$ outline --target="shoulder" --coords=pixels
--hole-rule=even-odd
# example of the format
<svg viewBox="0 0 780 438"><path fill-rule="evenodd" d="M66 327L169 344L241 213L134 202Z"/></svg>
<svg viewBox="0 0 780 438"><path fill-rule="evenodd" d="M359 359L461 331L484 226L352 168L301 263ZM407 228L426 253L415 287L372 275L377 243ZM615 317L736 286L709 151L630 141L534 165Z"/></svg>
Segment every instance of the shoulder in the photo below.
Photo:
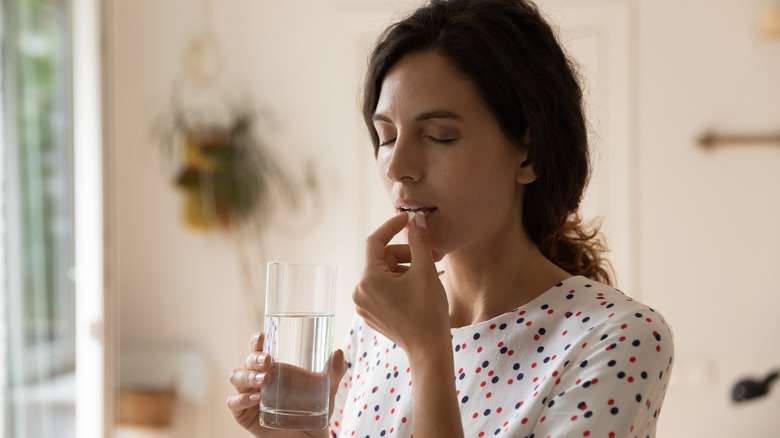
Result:
<svg viewBox="0 0 780 438"><path fill-rule="evenodd" d="M566 289L567 299L573 299L573 303L591 316L592 323L596 324L600 323L607 327L622 326L624 330L630 327L634 329L644 327L669 331L668 325L662 314L655 309L639 301L620 290L614 287L582 277L572 277L560 286Z"/></svg>
<svg viewBox="0 0 780 438"><path fill-rule="evenodd" d="M579 276L570 283L576 294L583 290L588 290L585 296L579 297L580 307L591 316L590 325L587 329L587 346L583 345L582 355L604 359L608 364L616 361L622 361L632 364L640 361L646 365L654 364L657 368L667 370L671 363L674 351L673 336L669 325L661 313L655 309L629 296L620 290Z"/></svg>
<svg viewBox="0 0 780 438"><path fill-rule="evenodd" d="M557 302L566 311L562 328L568 331L567 337L572 336L555 370L558 374L553 387L548 392L547 404L541 415L538 432L569 436L582 436L583 431L602 436L636 436L654 435L655 425L669 380L674 350L671 332L663 316L656 310L612 287L579 276L566 280L561 287L566 288ZM572 421L552 421L544 422L543 418L556 419L570 418Z"/></svg>

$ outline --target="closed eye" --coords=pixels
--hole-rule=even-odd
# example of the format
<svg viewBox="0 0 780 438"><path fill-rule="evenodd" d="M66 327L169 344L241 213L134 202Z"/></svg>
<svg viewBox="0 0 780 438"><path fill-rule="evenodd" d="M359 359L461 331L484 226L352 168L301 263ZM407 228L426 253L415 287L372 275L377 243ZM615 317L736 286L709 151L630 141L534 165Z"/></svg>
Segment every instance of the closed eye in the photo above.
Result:
<svg viewBox="0 0 780 438"><path fill-rule="evenodd" d="M377 145L380 147L388 146L393 143L394 143L396 139L394 138L389 140L388 140L384 142L381 142Z"/></svg>
<svg viewBox="0 0 780 438"><path fill-rule="evenodd" d="M430 141L436 144L439 144L448 145L453 143L458 139L454 138L445 138L443 139L430 136L426 136L429 140Z"/></svg>

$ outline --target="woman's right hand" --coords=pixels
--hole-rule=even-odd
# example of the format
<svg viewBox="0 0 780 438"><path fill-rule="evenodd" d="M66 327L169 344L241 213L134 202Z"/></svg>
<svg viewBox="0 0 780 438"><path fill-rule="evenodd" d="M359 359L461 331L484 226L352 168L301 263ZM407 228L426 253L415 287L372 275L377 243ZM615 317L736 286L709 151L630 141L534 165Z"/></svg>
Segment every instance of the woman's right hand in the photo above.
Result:
<svg viewBox="0 0 780 438"><path fill-rule="evenodd" d="M237 423L257 438L287 438L307 436L320 437L327 437L327 429L316 431L289 431L266 428L259 424L259 406L261 398L261 390L268 382L271 374L272 360L263 350L264 336L258 332L253 335L250 341L250 353L245 360L243 368L234 370L230 376L230 381L238 393L228 397L227 404ZM342 350L338 350L330 357L330 400L329 407L331 415L333 411L335 395L340 381L346 371L347 367Z"/></svg>

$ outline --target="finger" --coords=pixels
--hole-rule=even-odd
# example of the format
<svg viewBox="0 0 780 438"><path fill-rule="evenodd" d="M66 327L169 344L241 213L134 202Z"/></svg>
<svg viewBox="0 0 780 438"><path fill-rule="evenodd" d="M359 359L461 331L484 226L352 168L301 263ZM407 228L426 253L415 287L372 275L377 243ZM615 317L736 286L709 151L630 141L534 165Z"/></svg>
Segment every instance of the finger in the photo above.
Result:
<svg viewBox="0 0 780 438"><path fill-rule="evenodd" d="M378 228L367 238L366 245L366 258L368 266L386 265L385 258L385 248L393 237L399 233L405 228L408 221L408 217L407 213L401 213L389 219Z"/></svg>
<svg viewBox="0 0 780 438"><path fill-rule="evenodd" d="M412 214L409 219L409 225L408 238L412 261L411 265L411 269L416 270L436 271L434 255L432 250L430 236L428 232L424 214L419 213L417 214Z"/></svg>
<svg viewBox="0 0 780 438"><path fill-rule="evenodd" d="M247 356L244 363L244 368L251 370L259 371L263 371L267 369L271 362L270 357L267 353L261 351L257 352L254 352Z"/></svg>
<svg viewBox="0 0 780 438"><path fill-rule="evenodd" d="M400 263L411 263L411 254L409 246L405 244L399 245L387 245L385 249L385 260L389 269L392 271L397 271L397 268Z"/></svg>
<svg viewBox="0 0 780 438"><path fill-rule="evenodd" d="M260 392L252 392L254 393L233 394L227 398L226 403L228 408L236 418L237 417L242 414L244 410L256 406L260 404Z"/></svg>
<svg viewBox="0 0 780 438"><path fill-rule="evenodd" d="M234 388L240 392L250 392L255 390L264 386L267 379L267 375L265 372L261 372L245 369L235 369L230 375L229 379Z"/></svg>
<svg viewBox="0 0 780 438"><path fill-rule="evenodd" d="M250 339L250 351L254 352L258 352L262 351L264 343L264 334L261 332L255 332Z"/></svg>

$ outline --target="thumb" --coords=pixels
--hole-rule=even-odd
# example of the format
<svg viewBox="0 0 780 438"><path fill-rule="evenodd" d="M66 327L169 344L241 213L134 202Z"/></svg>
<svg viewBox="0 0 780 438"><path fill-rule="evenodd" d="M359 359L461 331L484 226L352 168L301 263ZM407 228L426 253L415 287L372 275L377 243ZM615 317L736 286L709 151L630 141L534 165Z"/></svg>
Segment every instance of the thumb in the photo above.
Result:
<svg viewBox="0 0 780 438"><path fill-rule="evenodd" d="M335 400L335 396L340 384L340 382L347 370L347 364L345 360L343 351L341 349L337 349L332 355L329 360L330 364L330 407L334 406Z"/></svg>
<svg viewBox="0 0 780 438"><path fill-rule="evenodd" d="M433 269L435 272L435 262L429 233L427 227L424 213L412 213L409 215L408 232L408 240L412 258L411 269Z"/></svg>

